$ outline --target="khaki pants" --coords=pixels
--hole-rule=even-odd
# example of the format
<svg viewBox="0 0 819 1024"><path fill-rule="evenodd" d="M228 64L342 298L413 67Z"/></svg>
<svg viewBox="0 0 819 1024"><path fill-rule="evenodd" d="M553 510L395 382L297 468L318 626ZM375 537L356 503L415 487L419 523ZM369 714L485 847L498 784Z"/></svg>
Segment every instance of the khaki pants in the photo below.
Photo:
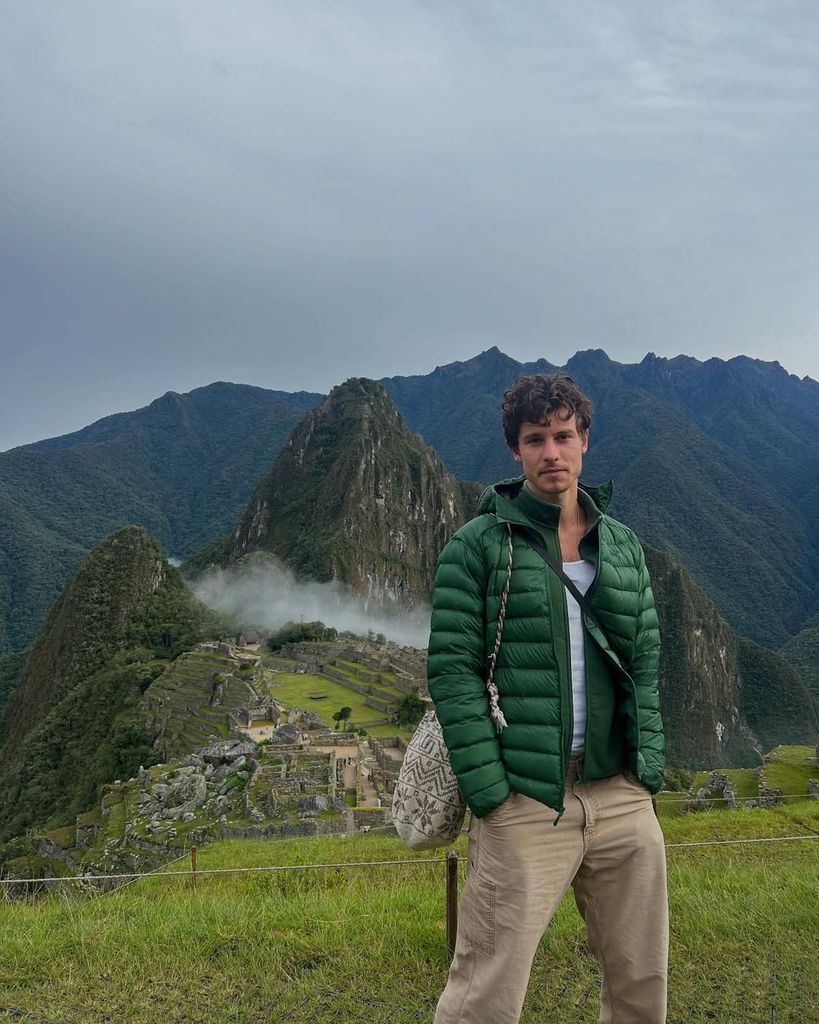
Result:
<svg viewBox="0 0 819 1024"><path fill-rule="evenodd" d="M620 774L604 780L578 783L577 761L571 761L566 784L565 813L555 828L555 811L521 794L513 794L502 806L470 824L467 880L462 894L456 948L447 984L437 1006L434 1024L515 1024L519 1020L537 945L570 884L586 924L589 944L603 969L600 1024L662 1024L666 1019L668 924L664 841L647 790L628 775Z"/></svg>

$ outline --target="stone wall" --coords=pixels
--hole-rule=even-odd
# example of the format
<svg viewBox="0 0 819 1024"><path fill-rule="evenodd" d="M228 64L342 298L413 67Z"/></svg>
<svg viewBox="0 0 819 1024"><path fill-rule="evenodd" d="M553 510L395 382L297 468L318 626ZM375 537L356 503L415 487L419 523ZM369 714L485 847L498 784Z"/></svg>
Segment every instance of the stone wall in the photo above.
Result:
<svg viewBox="0 0 819 1024"><path fill-rule="evenodd" d="M353 830L352 819L349 811L336 818L307 820L296 823L285 823L274 825L240 828L222 822L219 827L219 839L269 839L300 838L346 834Z"/></svg>
<svg viewBox="0 0 819 1024"><path fill-rule="evenodd" d="M696 801L703 806L707 806L706 802L713 803L716 796L721 796L726 806L732 809L736 807L736 796L730 779L722 772L714 771L709 773L707 780L704 786L697 790L695 795Z"/></svg>
<svg viewBox="0 0 819 1024"><path fill-rule="evenodd" d="M374 736L369 736L369 743L381 771L387 780L396 780L402 763L385 752L385 746L393 747L398 746L401 750L406 750L406 744L398 737L390 737L383 740ZM386 792L392 792L391 787Z"/></svg>
<svg viewBox="0 0 819 1024"><path fill-rule="evenodd" d="M38 844L37 851L40 856L47 858L55 859L61 862L73 872L78 872L78 867L76 862L66 851L62 849L56 844L45 838L41 838Z"/></svg>
<svg viewBox="0 0 819 1024"><path fill-rule="evenodd" d="M389 716L396 711L397 703L393 701L387 701L371 696L366 696L364 700L365 705L374 709L380 711Z"/></svg>
<svg viewBox="0 0 819 1024"><path fill-rule="evenodd" d="M391 813L389 807L371 808L365 808L361 807L352 809L352 822L355 829L357 830L363 827L378 827L382 825L387 825L392 823Z"/></svg>

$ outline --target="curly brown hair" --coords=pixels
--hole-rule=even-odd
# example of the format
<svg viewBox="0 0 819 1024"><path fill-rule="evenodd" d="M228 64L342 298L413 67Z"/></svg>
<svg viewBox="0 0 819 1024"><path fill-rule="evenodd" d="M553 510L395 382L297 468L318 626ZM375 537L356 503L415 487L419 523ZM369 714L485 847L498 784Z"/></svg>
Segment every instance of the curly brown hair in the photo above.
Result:
<svg viewBox="0 0 819 1024"><path fill-rule="evenodd" d="M524 423L548 423L552 414L559 414L559 410L564 409L569 415L560 415L561 419L569 420L575 415L578 432L583 433L590 428L592 406L590 400L577 386L574 380L566 374L555 373L546 375L519 376L511 388L505 391L502 409L503 429L507 444L511 449L517 449L520 430Z"/></svg>

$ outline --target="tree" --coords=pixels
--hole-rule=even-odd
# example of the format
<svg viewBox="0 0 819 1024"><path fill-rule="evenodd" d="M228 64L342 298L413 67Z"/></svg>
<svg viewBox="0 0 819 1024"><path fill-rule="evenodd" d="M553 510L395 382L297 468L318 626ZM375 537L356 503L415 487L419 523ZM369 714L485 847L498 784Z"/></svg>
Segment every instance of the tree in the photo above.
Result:
<svg viewBox="0 0 819 1024"><path fill-rule="evenodd" d="M416 727L430 705L420 699L417 686L411 694L407 695L398 706L392 717L392 722L402 727L412 729Z"/></svg>
<svg viewBox="0 0 819 1024"><path fill-rule="evenodd" d="M352 713L352 708L348 706L344 706L331 717L338 723L339 731L342 731L343 727L343 723L347 722L350 718Z"/></svg>

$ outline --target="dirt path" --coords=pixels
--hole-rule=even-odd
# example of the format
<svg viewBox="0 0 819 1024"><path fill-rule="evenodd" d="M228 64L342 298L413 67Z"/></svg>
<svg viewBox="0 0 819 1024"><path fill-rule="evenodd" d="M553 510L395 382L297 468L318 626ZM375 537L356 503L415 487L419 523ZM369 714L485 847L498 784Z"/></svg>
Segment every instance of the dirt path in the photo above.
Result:
<svg viewBox="0 0 819 1024"><path fill-rule="evenodd" d="M371 807L376 807L380 805L376 788L370 778L371 773L376 769L377 763L369 743L365 740L360 745L361 758L359 764L362 780L362 801L360 806Z"/></svg>

